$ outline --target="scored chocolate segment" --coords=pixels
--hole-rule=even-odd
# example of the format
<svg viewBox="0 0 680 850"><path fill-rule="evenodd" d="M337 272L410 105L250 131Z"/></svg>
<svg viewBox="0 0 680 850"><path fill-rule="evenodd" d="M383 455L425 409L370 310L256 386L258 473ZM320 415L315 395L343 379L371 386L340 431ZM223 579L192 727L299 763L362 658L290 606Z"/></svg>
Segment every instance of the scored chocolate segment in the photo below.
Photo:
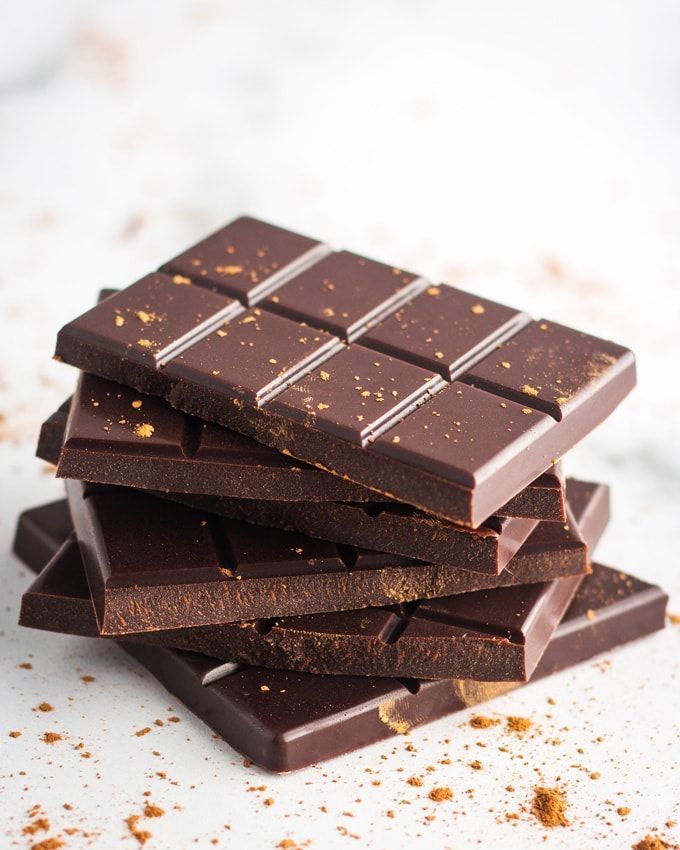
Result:
<svg viewBox="0 0 680 850"><path fill-rule="evenodd" d="M204 380L207 386L260 407L290 384L294 383L298 376L326 359L343 347L340 340L323 331L253 308L229 321L176 357L164 370L170 380Z"/></svg>
<svg viewBox="0 0 680 850"><path fill-rule="evenodd" d="M391 267L346 251L331 254L289 282L264 301L263 306L282 315L326 330L341 337L347 342L353 341L370 327L427 286L427 282L414 274Z"/></svg>
<svg viewBox="0 0 680 850"><path fill-rule="evenodd" d="M162 266L161 270L172 276L178 284L195 284L230 296L250 307L267 294L330 252L330 248L318 241L248 217L241 217L190 248Z"/></svg>
<svg viewBox="0 0 680 850"><path fill-rule="evenodd" d="M603 379L611 381L618 375L632 387L635 380L632 353L619 345L576 331L553 322L542 320L533 322L513 337L502 344L495 352L471 367L461 379L476 386L548 414L559 421L575 407L583 404L595 393Z"/></svg>
<svg viewBox="0 0 680 850"><path fill-rule="evenodd" d="M537 581L564 575L582 575L588 568L586 545L570 522L570 530L552 522L556 535L547 535L544 548L533 547L525 557L520 549L511 562L507 576L473 572L465 567L433 565L393 555L371 564L375 556L294 534L238 523L227 523L215 515L124 489L69 481L66 488L103 634L129 634L231 622L245 619L315 613L443 596L483 588Z"/></svg>
<svg viewBox="0 0 680 850"><path fill-rule="evenodd" d="M514 467L519 480L525 473L522 452L527 447L535 443L555 426L553 420L548 416L468 385L454 382L378 438L368 449L470 488L477 487L494 474L502 464L505 468L504 474L510 479ZM538 463L540 468L547 468L551 461L549 456Z"/></svg>
<svg viewBox="0 0 680 850"><path fill-rule="evenodd" d="M259 348L268 352L261 375L255 377L249 361L261 355L243 344L234 363L225 364L215 340L221 319L232 317L241 307L227 301L222 313L208 313L199 304L201 295L219 297L205 288L173 282L177 278L165 276L169 286L185 291L186 305L167 302L166 326L157 329L158 340L152 334L129 341L115 335L126 328L113 326L110 300L65 326L59 333L56 355L71 365L163 397L187 412L233 428L310 463L314 463L388 496L450 519L475 526L498 509L610 414L636 383L633 355L617 346L559 326L537 323L549 350L545 358L533 342L533 324L502 344L504 350L516 338L515 354L525 362L512 377L495 374L512 370L482 347L471 356L483 358L479 367L467 358L467 370L458 376L461 381L490 391L509 405L514 400L536 416L532 428L514 425L504 436L497 427L477 417L479 447L489 434L489 450L481 452L482 469L458 468L445 459L440 472L433 447L402 454L398 461L389 449L372 453L357 451L357 443L338 438L331 415L302 423L294 415L288 420L264 406L278 394L338 352L339 337L330 337L326 348L296 357L287 347L288 332L283 331L283 352L278 352L276 334ZM363 285L361 304L352 309L339 301L343 332L348 340L400 307L425 281L408 277L386 298L379 285L375 292ZM399 406L361 437L361 445L404 420L405 434L414 433L417 426L409 422L417 404ZM317 308L335 311L335 307L320 305L318 288L308 301L292 295L288 310L309 310L318 323ZM549 435L537 411L550 415L554 427ZM295 287L296 277L280 287L279 307L287 286ZM273 375L270 368L281 359L287 368ZM349 293L354 285L351 277L341 282ZM399 431L386 434L385 439L401 440ZM185 327L169 334L168 327L174 323ZM268 326L275 315L272 311L261 321ZM352 403L342 397L343 416ZM484 373L490 360L495 364L490 375ZM455 391L450 387L443 389L444 396ZM422 397L426 409L434 403Z"/></svg>
<svg viewBox="0 0 680 850"><path fill-rule="evenodd" d="M442 379L419 368L355 344L344 350L280 394L270 403L269 408L273 411L304 422L310 422L320 429L360 445L365 445L368 439L376 435L393 420L406 415L444 385Z"/></svg>
<svg viewBox="0 0 680 850"><path fill-rule="evenodd" d="M207 332L206 328L219 325L229 316L242 309L237 301L209 291L175 284L168 275L156 273L146 276L127 288L109 297L94 310L85 315L79 325L79 334L82 339L102 346L107 352L133 362L156 367L169 353L179 349L196 335Z"/></svg>
<svg viewBox="0 0 680 850"><path fill-rule="evenodd" d="M260 766L277 771L294 770L386 738L455 711L462 710L513 688L512 683L478 683L461 680L422 681L364 677L327 676L234 665L194 653L123 641L119 645L148 668L176 696L227 741ZM531 679L537 679L663 628L666 597L659 587L595 563L592 576L587 577L553 636ZM66 633L97 636L98 629L76 543L72 542L55 557L22 597L21 624ZM32 552L30 533L27 537L26 562L36 572L42 567L40 546ZM18 532L28 513L39 522L45 510L38 508L21 515Z"/></svg>
<svg viewBox="0 0 680 850"><path fill-rule="evenodd" d="M429 287L369 331L361 340L361 344L437 372L448 380L452 380L478 358L531 321L527 314L443 284Z"/></svg>

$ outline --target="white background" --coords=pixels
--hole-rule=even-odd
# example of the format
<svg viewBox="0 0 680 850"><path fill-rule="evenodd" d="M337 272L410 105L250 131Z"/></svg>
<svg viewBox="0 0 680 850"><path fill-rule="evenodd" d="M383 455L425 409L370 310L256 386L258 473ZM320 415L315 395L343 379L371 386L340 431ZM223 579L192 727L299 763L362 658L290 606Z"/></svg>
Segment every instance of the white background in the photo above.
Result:
<svg viewBox="0 0 680 850"><path fill-rule="evenodd" d="M678 628L607 655L610 666L588 664L490 704L486 713L529 715L536 725L523 739L496 728L475 732L460 714L400 738L291 776L272 777L250 768L112 645L20 630L13 624L29 575L8 552L19 510L57 497L61 488L32 456L40 421L70 392L75 374L49 359L58 326L91 304L99 287L125 285L235 214L246 211L308 233L630 345L639 354L639 388L613 417L568 457L568 471L613 485L614 519L598 554L601 560L665 585L680 611L677 544L680 503L680 361L677 341L680 318L680 6L673 2L322 2L63 2L0 2L0 383L2 499L0 598L0 821L3 846L27 847L47 835L61 838L69 848L135 846L123 819L141 811L147 789L166 816L139 823L154 834L146 847L274 847L287 837L306 847L629 847L651 830L678 842L678 797ZM527 811L535 783L561 786L568 793L570 827L545 831ZM21 835L34 803L51 820L49 833ZM133 731L167 715L170 704L183 721L137 739ZM433 785L450 785L454 800L437 805L426 798ZM65 737L50 748L38 738L49 729ZM55 705L51 715L31 711L43 699ZM405 783L412 774L425 777L422 789Z"/></svg>

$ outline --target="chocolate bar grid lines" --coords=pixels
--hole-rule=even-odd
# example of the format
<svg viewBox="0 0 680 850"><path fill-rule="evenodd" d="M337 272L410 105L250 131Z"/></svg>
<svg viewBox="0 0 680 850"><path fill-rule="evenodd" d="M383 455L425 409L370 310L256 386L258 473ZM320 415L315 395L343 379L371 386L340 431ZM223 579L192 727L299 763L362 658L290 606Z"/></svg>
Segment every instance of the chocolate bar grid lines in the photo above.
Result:
<svg viewBox="0 0 680 850"><path fill-rule="evenodd" d="M124 641L119 645L146 667L169 690L237 750L262 767L275 772L293 771L386 738L500 695L516 687L513 683L479 683L463 681L404 681L364 677L327 677L310 674L229 665L230 674L224 675L224 663L202 655ZM664 627L666 597L659 588L596 563L593 574L584 581L562 622L557 628L531 680L538 679ZM47 592L39 590L40 577L23 597L38 601L39 618L35 627L70 630L78 617L82 631L96 637L97 625L82 567L74 576L80 587L70 592L71 620L59 614L67 600L59 583ZM42 565L38 551L24 546L30 568L37 572ZM45 507L21 515L17 536L28 516L38 523Z"/></svg>
<svg viewBox="0 0 680 850"><path fill-rule="evenodd" d="M544 321L526 325L503 343L519 340L513 350L514 364L503 360L499 365L509 378L485 379L486 360L498 358L485 346L471 358L464 358L466 373L449 372L449 384L438 374L366 348L364 338L377 308L367 285L374 273L370 260L348 281L331 281L336 289L358 287L365 297L359 319L349 314L345 330L362 326L361 344L348 347L333 333L335 316L316 316L317 298L297 306L314 312L314 328L258 308L236 314L211 334L205 299L219 296L200 287L180 287L195 296L197 303L182 310L174 303L169 325L136 340L116 324L112 311L159 318L163 325L163 313L138 304L147 297L148 279L139 282L61 330L56 355L81 368L155 394L165 395L176 407L235 428L266 443L393 497L457 521L479 524L610 413L635 383L632 353L620 347ZM533 345L534 326L550 340L548 363L537 370ZM279 302L290 314L296 277L276 289ZM427 287L413 299L440 297L441 287ZM486 309L482 303L471 306L471 316L485 317ZM337 383L345 395L331 394L324 383ZM394 278L411 286L414 280L400 272ZM214 314L233 309L226 295L227 303L214 309ZM486 381L494 393L476 387L475 381ZM485 325L479 335L498 341ZM176 286L168 276L163 285L168 293ZM302 348L297 356L293 350L296 337ZM160 275L154 275L152 284L161 288ZM241 351L236 365L229 358Z"/></svg>
<svg viewBox="0 0 680 850"><path fill-rule="evenodd" d="M171 407L167 402L91 375L81 374L72 404L67 402L44 423L39 439L38 456L58 466L58 476L156 490L282 501L377 501L373 491L290 458L250 438L216 425L198 420ZM531 483L498 511L499 515L564 521L565 516L561 469L557 465ZM428 559L428 554L415 556Z"/></svg>
<svg viewBox="0 0 680 850"><path fill-rule="evenodd" d="M588 571L587 548L573 521L565 526L549 522L544 546L531 545L526 555L520 550L511 563L512 571L505 577L422 563L382 553L337 547L330 543L230 521L121 488L67 482L70 505L103 635L123 635L222 623L248 619L351 609L450 595L479 589L545 580L556 576L581 575Z"/></svg>

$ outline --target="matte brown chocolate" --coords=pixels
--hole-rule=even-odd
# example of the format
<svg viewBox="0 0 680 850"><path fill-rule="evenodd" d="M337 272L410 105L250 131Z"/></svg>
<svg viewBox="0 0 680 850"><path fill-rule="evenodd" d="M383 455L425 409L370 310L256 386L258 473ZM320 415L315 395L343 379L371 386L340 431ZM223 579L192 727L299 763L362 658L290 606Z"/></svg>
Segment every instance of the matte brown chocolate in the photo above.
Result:
<svg viewBox="0 0 680 850"><path fill-rule="evenodd" d="M91 375L82 374L72 401L64 404L43 426L38 449L38 456L58 465L58 476L155 490L285 502L298 501L376 501L376 492L291 458L250 438L175 410L167 402ZM565 513L561 472L558 465L546 471L498 510L498 515L564 521ZM154 430L143 427L151 423Z"/></svg>
<svg viewBox="0 0 680 850"><path fill-rule="evenodd" d="M291 771L346 753L495 697L517 686L512 683L480 683L457 680L424 681L342 676L329 677L229 664L201 655L123 641L119 645L148 668L155 677L230 744L255 763L274 772ZM533 679L541 678L663 628L667 597L658 587L595 563L593 575L587 576L537 667ZM97 623L82 568L48 586L40 577L25 596L47 601L38 626L72 632L78 622L79 633L97 636ZM25 560L35 572L42 567L44 533L35 549L30 548L31 529L54 527L54 514L64 510L63 502L24 513L20 519L17 534ZM58 614L59 606L69 614Z"/></svg>
<svg viewBox="0 0 680 850"><path fill-rule="evenodd" d="M520 550L500 577L461 569L421 563L382 553L351 549L301 535L233 521L124 488L67 481L67 488L73 520L83 553L102 633L116 635L213 624L260 617L271 617L351 609L443 596L471 590L547 579L548 575L580 575L588 570L587 548L575 523L544 523L538 537L551 538L550 544L535 546L529 537L526 557ZM600 514L606 513L606 504L602 504Z"/></svg>
<svg viewBox="0 0 680 850"><path fill-rule="evenodd" d="M297 236L257 221L240 219L183 254L181 272L151 274L79 317L59 331L56 355L73 366L166 399L178 409L234 429L280 451L446 519L477 527L608 416L635 385L635 366L630 350L545 320L528 323L524 314L477 300L466 311L464 298L441 299L442 288L412 274L350 254L329 254L300 272L310 247ZM288 265L247 273L274 242L286 246ZM382 334L383 325L401 308L408 313L402 346L391 344L392 355L383 350L395 328ZM429 341L445 326L473 346L463 353L454 345L429 350ZM217 265L216 244L240 258L237 264ZM418 302L427 298L438 299L435 314ZM233 277L240 282L234 290L221 285ZM470 332L469 322L480 319L478 332ZM144 433L153 433L153 422L145 422ZM192 256L197 262L195 275L190 272ZM374 327L377 348L371 347Z"/></svg>

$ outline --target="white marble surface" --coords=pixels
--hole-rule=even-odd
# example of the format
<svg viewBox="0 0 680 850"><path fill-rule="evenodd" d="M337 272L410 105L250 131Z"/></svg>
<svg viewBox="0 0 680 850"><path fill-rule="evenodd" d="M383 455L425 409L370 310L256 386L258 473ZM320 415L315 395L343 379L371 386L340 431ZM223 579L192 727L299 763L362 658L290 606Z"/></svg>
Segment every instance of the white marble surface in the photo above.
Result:
<svg viewBox="0 0 680 850"><path fill-rule="evenodd" d="M0 844L22 848L51 835L69 848L135 846L123 819L142 810L147 789L166 815L139 823L154 834L147 847L276 847L287 837L306 847L629 847L651 830L678 842L678 752L678 628L666 632L488 705L487 714L531 716L535 730L521 739L496 728L475 732L461 714L410 735L284 778L242 767L241 760L112 645L21 630L15 626L19 597L30 576L8 552L19 510L56 497L62 489L32 456L39 423L71 390L73 373L50 360L55 332L63 322L89 305L100 287L123 285L218 224L244 210L463 286L630 345L638 353L640 387L615 415L568 458L569 471L613 486L615 516L598 554L601 559L663 584L672 593L671 610L680 611L677 545L680 498L680 384L676 378L680 313L680 115L678 110L680 6L673 2L389 2L147 2L35 3L1 3L3 52L22 43L20 6L44 37L55 5L74 19L22 83L6 81L0 93L1 539ZM571 826L545 831L527 812L536 782L566 789ZM166 714L170 705L182 721L137 738L133 731ZM50 832L22 835L35 803L50 821ZM437 805L426 797L433 785L450 785L454 800ZM65 736L50 748L38 739L48 729ZM43 699L55 706L50 714L31 711ZM424 775L422 789L405 783L410 775Z"/></svg>

